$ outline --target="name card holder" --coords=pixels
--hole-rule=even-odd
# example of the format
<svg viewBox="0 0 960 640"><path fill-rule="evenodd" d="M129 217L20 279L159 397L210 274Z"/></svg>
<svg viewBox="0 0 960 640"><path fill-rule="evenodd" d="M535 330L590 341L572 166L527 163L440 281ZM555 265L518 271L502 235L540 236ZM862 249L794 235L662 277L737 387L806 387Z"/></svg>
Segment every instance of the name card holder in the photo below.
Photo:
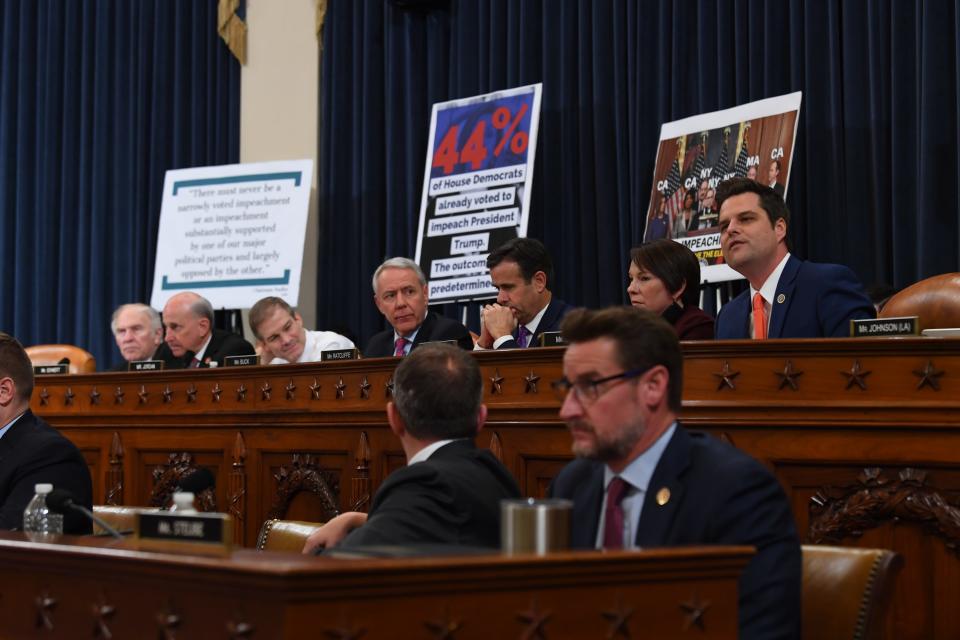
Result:
<svg viewBox="0 0 960 640"><path fill-rule="evenodd" d="M65 374L69 373L69 365L64 363L59 364L43 365L38 365L33 367L34 375L48 375Z"/></svg>
<svg viewBox="0 0 960 640"><path fill-rule="evenodd" d="M128 366L128 371L158 371L164 369L164 362L161 360L144 360L140 361L131 361Z"/></svg>
<svg viewBox="0 0 960 640"><path fill-rule="evenodd" d="M243 355L241 356L226 356L224 359L224 367L249 366L260 365L260 355Z"/></svg>
<svg viewBox="0 0 960 640"><path fill-rule="evenodd" d="M557 331L551 332L543 332L540 336L540 346L545 347L563 347L567 346L567 342L563 338L561 332Z"/></svg>
<svg viewBox="0 0 960 640"><path fill-rule="evenodd" d="M355 348L346 349L326 350L321 352L321 362L333 361L354 360L359 358L359 350Z"/></svg>
<svg viewBox="0 0 960 640"><path fill-rule="evenodd" d="M458 344L456 340L438 340L434 341L427 341L421 344L421 346L425 345L436 344L445 344L455 346Z"/></svg>
<svg viewBox="0 0 960 640"><path fill-rule="evenodd" d="M916 336L920 334L918 316L910 316L906 317L898 317L850 320L850 337L910 336Z"/></svg>
<svg viewBox="0 0 960 640"><path fill-rule="evenodd" d="M139 549L199 555L226 556L230 554L233 538L233 519L230 515L222 513L203 513L181 514L175 511L137 513L135 532L136 543Z"/></svg>

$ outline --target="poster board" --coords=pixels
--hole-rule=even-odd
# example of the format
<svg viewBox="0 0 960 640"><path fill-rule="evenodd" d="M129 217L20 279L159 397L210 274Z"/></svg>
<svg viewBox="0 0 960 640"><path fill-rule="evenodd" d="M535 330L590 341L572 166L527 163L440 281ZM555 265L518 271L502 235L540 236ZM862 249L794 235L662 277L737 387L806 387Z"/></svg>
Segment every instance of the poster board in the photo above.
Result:
<svg viewBox="0 0 960 640"><path fill-rule="evenodd" d="M172 170L166 172L159 228L151 306L161 310L170 296L183 291L193 291L208 299L215 308L248 308L264 296L277 296L296 306L298 299L313 166L312 160L240 164Z"/></svg>
<svg viewBox="0 0 960 640"><path fill-rule="evenodd" d="M486 258L491 250L513 238L526 235L539 118L542 83L472 97L433 104L415 257L427 278L430 304L485 299L496 296L486 266Z"/></svg>
<svg viewBox="0 0 960 640"><path fill-rule="evenodd" d="M802 94L795 93L758 101L725 110L702 114L662 125L650 201L645 223L644 242L662 238L671 238L689 247L701 262L701 282L719 282L743 278L724 262L720 242L715 191L720 182L731 177L748 177L771 186L785 198L788 186Z"/></svg>

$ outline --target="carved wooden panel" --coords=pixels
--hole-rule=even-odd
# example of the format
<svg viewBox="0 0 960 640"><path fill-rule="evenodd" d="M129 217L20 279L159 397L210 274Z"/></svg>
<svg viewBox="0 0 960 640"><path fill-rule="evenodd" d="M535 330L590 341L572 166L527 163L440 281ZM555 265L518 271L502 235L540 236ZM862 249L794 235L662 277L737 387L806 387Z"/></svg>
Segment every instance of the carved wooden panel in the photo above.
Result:
<svg viewBox="0 0 960 640"><path fill-rule="evenodd" d="M223 452L173 451L154 451L139 448L137 452L137 465L135 469L137 476L137 485L143 493L136 503L141 505L167 507L171 504L173 491L179 487L182 480L201 467L208 469L213 475L216 481L216 488L199 493L195 498L195 505L199 511L216 511L223 500L218 494L225 493L226 474L221 473L224 457Z"/></svg>
<svg viewBox="0 0 960 640"><path fill-rule="evenodd" d="M548 488L553 479L573 457L545 457L529 455L525 455L521 457L521 473L519 480L521 493L526 496L541 498L546 497Z"/></svg>
<svg viewBox="0 0 960 640"><path fill-rule="evenodd" d="M261 458L261 486L267 490L261 493L262 520L274 518L302 520L322 522L347 509L350 505L343 503L350 498L342 495L342 486L350 487L350 474L352 470L352 452L309 451L265 452Z"/></svg>

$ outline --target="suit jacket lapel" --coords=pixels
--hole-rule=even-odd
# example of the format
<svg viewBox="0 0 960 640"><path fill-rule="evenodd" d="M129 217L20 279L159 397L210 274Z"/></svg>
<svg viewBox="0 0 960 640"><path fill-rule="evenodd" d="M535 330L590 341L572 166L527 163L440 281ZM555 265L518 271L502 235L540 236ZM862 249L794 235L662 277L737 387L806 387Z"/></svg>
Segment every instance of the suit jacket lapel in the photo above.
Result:
<svg viewBox="0 0 960 640"><path fill-rule="evenodd" d="M595 548L599 522L600 511L603 500L603 474L604 466L598 462L593 467L588 480L576 489L572 497L574 505L571 544L572 548Z"/></svg>
<svg viewBox="0 0 960 640"><path fill-rule="evenodd" d="M673 436L664 451L651 479L645 495L635 543L640 547L656 547L669 543L668 536L674 519L682 501L685 487L680 478L690 463L690 445L689 436L683 428L678 424ZM657 496L664 490L669 492L667 501L663 504L658 504Z"/></svg>
<svg viewBox="0 0 960 640"><path fill-rule="evenodd" d="M783 269L777 286L775 298L771 302L771 315L768 338L780 338L783 334L783 329L790 305L792 301L800 264L800 260L791 255Z"/></svg>
<svg viewBox="0 0 960 640"><path fill-rule="evenodd" d="M418 330L412 346L411 350L422 343L430 341L430 338L435 320L434 314L432 312L428 312Z"/></svg>

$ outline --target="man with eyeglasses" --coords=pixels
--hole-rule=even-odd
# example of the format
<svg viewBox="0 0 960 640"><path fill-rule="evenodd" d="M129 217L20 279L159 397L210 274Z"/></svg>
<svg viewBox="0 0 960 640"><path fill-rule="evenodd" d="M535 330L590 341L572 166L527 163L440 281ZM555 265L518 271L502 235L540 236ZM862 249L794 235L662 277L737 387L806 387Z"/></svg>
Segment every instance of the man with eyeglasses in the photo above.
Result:
<svg viewBox="0 0 960 640"><path fill-rule="evenodd" d="M660 317L640 308L618 307L598 311L579 309L567 315L561 328L568 345L563 361L564 378L553 385L563 402L560 415L570 430L577 460L564 467L551 486L549 495L574 501L572 543L577 548L632 548L704 544L756 546L757 551L739 580L739 638L800 638L801 550L791 509L779 483L765 467L736 448L706 434L687 430L678 423L682 390L682 357L675 331Z"/></svg>

